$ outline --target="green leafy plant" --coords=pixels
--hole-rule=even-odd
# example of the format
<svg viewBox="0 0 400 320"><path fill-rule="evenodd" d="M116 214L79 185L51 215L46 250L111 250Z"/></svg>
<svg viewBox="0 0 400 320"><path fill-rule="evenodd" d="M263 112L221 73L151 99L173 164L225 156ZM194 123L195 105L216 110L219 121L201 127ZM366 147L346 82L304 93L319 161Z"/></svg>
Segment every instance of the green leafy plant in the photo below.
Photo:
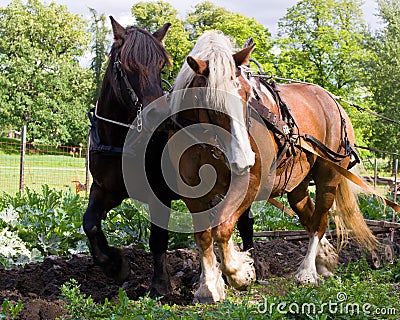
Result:
<svg viewBox="0 0 400 320"><path fill-rule="evenodd" d="M133 245L142 248L148 248L148 238L150 234L150 223L145 216L147 208L146 206L136 201L132 201L131 199L126 199L121 204L121 205L113 209L107 214L107 218L103 222L103 229L111 245L119 247L120 246Z"/></svg>
<svg viewBox="0 0 400 320"><path fill-rule="evenodd" d="M303 229L297 217L298 216L291 217L279 209L269 203L265 201L260 201L258 202L254 202L252 206L252 211L255 217L255 231L274 230L294 230ZM286 206L290 208L286 196L279 199Z"/></svg>
<svg viewBox="0 0 400 320"><path fill-rule="evenodd" d="M147 297L140 298L138 301L133 301L129 300L125 292L120 287L117 301L110 301L107 299L101 304L94 302L91 296L88 297L80 292L79 285L76 280L73 279L61 286L61 291L63 298L67 303L66 308L67 314L74 319L86 319L90 320L97 319L162 319L172 318L173 314L170 307L167 305L162 305L158 300L154 300Z"/></svg>
<svg viewBox="0 0 400 320"><path fill-rule="evenodd" d="M18 316L21 311L23 307L23 304L21 300L20 300L15 304L10 301L11 300L5 299L7 300L4 300L1 306L0 320L5 319L9 320L14 319L18 319Z"/></svg>
<svg viewBox="0 0 400 320"><path fill-rule="evenodd" d="M88 252L85 235L82 228L82 215L86 207L86 200L78 195L74 194L70 191L58 191L49 187L44 185L41 193L27 189L25 193L18 193L14 196L4 194L0 200L0 225L7 239L13 240L8 247L16 248L18 242L24 243L19 245L20 250L29 249L36 257L38 251L43 257L51 254L60 255L68 255L83 252Z"/></svg>
<svg viewBox="0 0 400 320"><path fill-rule="evenodd" d="M111 245L119 247L122 246L131 245L148 250L149 248L148 240L150 235L150 225L148 207L137 201L127 199L122 202L121 205L113 209L108 213L107 218L103 222L103 228L106 235L109 240ZM171 249L193 247L195 246L192 234L173 232L169 232L169 248ZM188 210L182 201L172 201L172 210L179 212L188 212Z"/></svg>

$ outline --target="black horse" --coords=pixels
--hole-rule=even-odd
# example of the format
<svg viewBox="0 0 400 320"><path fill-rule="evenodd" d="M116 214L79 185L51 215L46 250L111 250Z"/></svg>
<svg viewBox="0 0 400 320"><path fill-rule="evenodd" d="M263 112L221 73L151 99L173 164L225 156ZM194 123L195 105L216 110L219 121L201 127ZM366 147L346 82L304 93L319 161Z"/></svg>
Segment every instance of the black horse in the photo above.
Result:
<svg viewBox="0 0 400 320"><path fill-rule="evenodd" d="M83 218L83 228L89 240L94 262L102 268L106 275L121 283L130 276L130 267L121 249L110 246L101 228L101 220L106 218L107 212L121 203L128 196L122 170L122 155L123 147L130 125L147 105L163 95L161 75L162 68L170 63L169 56L162 43L170 26L169 22L152 34L138 27L123 27L110 16L114 37L114 41L111 51L99 98L93 115L89 114L91 122L91 143L89 157L89 165L93 180L90 192L88 207ZM178 195L171 191L164 181L160 164L161 154L168 140L168 133L161 131L154 133L147 147L145 164L146 174L154 193L161 202L170 208L171 200L179 199ZM166 252L168 244L168 230L152 223L149 242L154 264L154 271L150 292L152 296L164 295L172 291L166 260ZM247 249L252 246L252 221L244 218L237 222L241 235L244 235L244 248ZM149 199L150 216L160 207L153 207ZM165 217L165 224L168 225L169 212L162 212ZM137 126L141 125L140 121L136 121Z"/></svg>
<svg viewBox="0 0 400 320"><path fill-rule="evenodd" d="M92 123L91 130L91 143L89 157L90 171L93 177L93 183L90 190L89 204L83 218L83 226L89 240L95 264L99 265L107 275L120 282L124 281L130 274L130 269L121 249L109 246L106 238L101 228L101 220L106 218L107 212L121 203L123 199L128 198L128 194L124 183L122 169L122 150L129 126L140 113L142 108L163 95L161 73L163 66L170 63L169 56L162 43L171 24L166 24L152 34L138 27L123 27L110 16L114 37L114 41L111 51L100 94L94 115L89 115ZM170 286L165 264L165 252L167 248L168 236L168 231L152 224L151 230L150 247L154 257L154 269L153 286L158 293L163 294ZM154 136L146 151L152 156L147 157L146 166L152 170L149 179L153 181L163 175L157 170L158 166L152 162L160 158L158 154L163 148L167 140L167 135L161 133ZM175 196L164 183L154 183L157 193L161 195L165 203L169 203Z"/></svg>

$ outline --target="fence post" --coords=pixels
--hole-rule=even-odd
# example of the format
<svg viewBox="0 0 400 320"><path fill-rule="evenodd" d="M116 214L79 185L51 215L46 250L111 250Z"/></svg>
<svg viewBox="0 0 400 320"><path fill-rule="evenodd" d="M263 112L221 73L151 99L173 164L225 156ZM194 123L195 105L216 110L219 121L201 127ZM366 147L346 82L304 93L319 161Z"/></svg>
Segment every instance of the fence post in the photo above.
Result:
<svg viewBox="0 0 400 320"><path fill-rule="evenodd" d="M25 185L24 180L25 158L26 152L26 131L27 129L25 124L22 128L21 144L20 149L20 178L19 189L22 193L24 190Z"/></svg>
<svg viewBox="0 0 400 320"><path fill-rule="evenodd" d="M89 190L90 177L89 166L89 159L90 141L90 133L88 134L87 145L86 151L85 168L86 179L85 183L86 188L86 195Z"/></svg>
<svg viewBox="0 0 400 320"><path fill-rule="evenodd" d="M397 184L398 166L398 159L396 158L394 162L394 202L396 202L397 198ZM395 222L396 220L396 211L393 210L393 213L392 222ZM391 233L391 241L394 241L394 229Z"/></svg>
<svg viewBox="0 0 400 320"><path fill-rule="evenodd" d="M374 189L376 189L377 183L377 176L378 176L377 172L378 166L377 162L377 158L374 158Z"/></svg>

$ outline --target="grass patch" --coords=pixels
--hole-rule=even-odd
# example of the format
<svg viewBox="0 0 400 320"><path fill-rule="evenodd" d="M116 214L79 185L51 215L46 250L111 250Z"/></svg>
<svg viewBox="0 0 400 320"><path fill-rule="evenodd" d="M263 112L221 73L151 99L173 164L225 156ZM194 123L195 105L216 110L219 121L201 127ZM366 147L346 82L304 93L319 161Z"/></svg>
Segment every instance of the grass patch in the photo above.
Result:
<svg viewBox="0 0 400 320"><path fill-rule="evenodd" d="M86 178L85 169L85 158L81 158L64 155L39 155L34 154L30 155L26 155L25 164L25 185L33 189L40 190L42 185L46 184L53 188L63 189L68 188L74 188L75 184L72 180L77 180L84 184ZM0 154L0 155L0 174L3 178L0 187L0 192L13 193L18 192L20 177L20 154Z"/></svg>
<svg viewBox="0 0 400 320"><path fill-rule="evenodd" d="M228 291L228 298L223 302L210 305L198 305L182 306L162 304L159 300L155 300L145 297L135 301L130 300L121 288L117 301L106 301L102 304L95 303L92 298L80 293L79 284L73 279L62 286L61 290L64 299L67 303L66 310L73 319L219 319L223 318L228 319L328 319L398 319L400 312L400 293L399 286L400 262L376 271L370 269L366 261L362 261L339 268L335 276L325 281L318 288L311 285L297 286L293 280L280 278L269 279L267 286L256 284L249 292Z"/></svg>

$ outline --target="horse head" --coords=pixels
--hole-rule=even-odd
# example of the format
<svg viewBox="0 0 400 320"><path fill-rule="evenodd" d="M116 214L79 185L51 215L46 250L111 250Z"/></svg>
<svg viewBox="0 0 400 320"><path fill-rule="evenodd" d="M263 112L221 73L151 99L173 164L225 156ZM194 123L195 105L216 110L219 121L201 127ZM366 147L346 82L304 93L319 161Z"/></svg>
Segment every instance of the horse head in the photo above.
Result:
<svg viewBox="0 0 400 320"><path fill-rule="evenodd" d="M177 94L173 96L173 110L189 88L194 88L195 92L193 104L197 110L199 123L208 123L225 130L228 134L220 135L216 132L218 142L226 157L233 172L238 175L248 172L255 162L255 155L251 148L246 122L247 110L247 102L251 95L251 86L242 75L241 67L249 63L249 57L255 45L246 48L232 55L232 46L229 39L221 33L215 32L207 32L199 38L177 77L175 84L175 90L182 89L182 95Z"/></svg>
<svg viewBox="0 0 400 320"><path fill-rule="evenodd" d="M164 66L170 64L170 58L162 43L171 24L166 22L162 27L152 34L145 30L136 26L122 27L114 18L110 16L114 38L114 42L111 51L108 69L106 74L116 81L111 81L114 94L127 105L138 104L145 106L158 98L163 94L161 82L161 72Z"/></svg>

